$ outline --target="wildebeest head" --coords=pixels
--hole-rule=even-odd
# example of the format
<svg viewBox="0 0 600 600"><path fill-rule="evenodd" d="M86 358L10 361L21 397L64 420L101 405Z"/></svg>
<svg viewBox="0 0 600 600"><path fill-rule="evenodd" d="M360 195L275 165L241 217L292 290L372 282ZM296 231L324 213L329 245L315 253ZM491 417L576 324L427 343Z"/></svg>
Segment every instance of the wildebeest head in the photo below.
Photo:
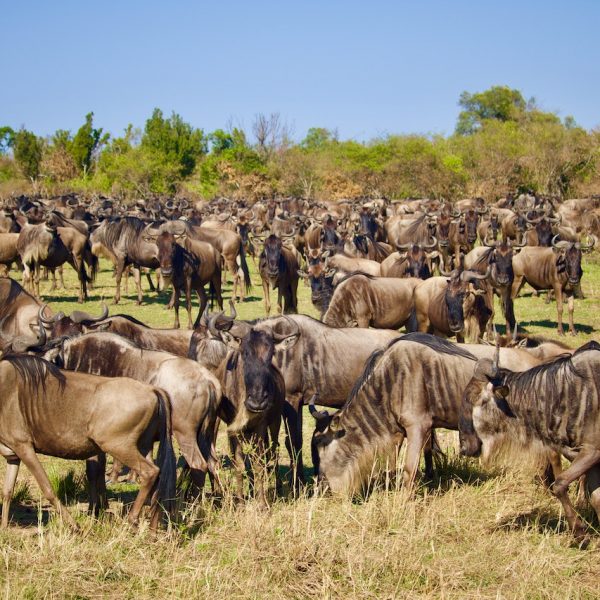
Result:
<svg viewBox="0 0 600 600"><path fill-rule="evenodd" d="M593 236L586 244L563 241L557 241L558 235L552 239L552 247L557 254L556 261L558 272L566 274L568 283L572 286L578 285L583 274L581 263L583 251L591 251L595 243L595 239Z"/></svg>
<svg viewBox="0 0 600 600"><path fill-rule="evenodd" d="M334 286L333 281L336 271L335 269L327 268L320 252L313 248L309 253L307 257L308 271L298 271L299 276L308 281L311 288L311 300L314 306L320 310L323 315L327 309L333 293Z"/></svg>
<svg viewBox="0 0 600 600"><path fill-rule="evenodd" d="M101 316L96 317L86 312L77 310L72 312L68 317L62 311L50 317L44 316L46 305L43 305L38 312L38 321L40 329L44 329L48 333L50 338L58 338L64 336L72 336L82 334L86 332L86 328L98 324L103 321L108 317L109 311L108 306L103 303ZM96 330L99 330L96 326Z"/></svg>
<svg viewBox="0 0 600 600"><path fill-rule="evenodd" d="M472 306L476 295L482 295L486 290L478 289L474 286L474 282L480 281L485 279L489 276L490 268L485 274L478 273L474 271L463 271L455 270L449 279L445 293L444 298L447 309L449 330L454 333L458 333L464 329L464 315Z"/></svg>
<svg viewBox="0 0 600 600"><path fill-rule="evenodd" d="M511 284L514 279L514 273L512 263L514 252L510 240L496 242L496 243L489 257L489 265L492 267L491 274L495 282L501 286L506 286Z"/></svg>
<svg viewBox="0 0 600 600"><path fill-rule="evenodd" d="M334 254L338 245L340 238L336 231L336 220L330 216L323 222L320 239L321 247L324 251L328 250Z"/></svg>
<svg viewBox="0 0 600 600"><path fill-rule="evenodd" d="M505 429L506 423L506 417L515 417L506 400L509 391L505 383L506 371L498 367L499 347L497 347L494 360L482 359L478 361L473 375L463 394L459 418L459 433L460 453L465 456L475 457L480 456L484 445L482 440L493 437ZM486 444L486 454L489 454L489 445Z"/></svg>
<svg viewBox="0 0 600 600"><path fill-rule="evenodd" d="M400 256L405 258L406 266L405 273L410 277L425 279L431 277L431 260L439 254L433 249L437 246L437 239L433 237L431 243L422 245L416 244L397 244L398 251L405 251L405 254Z"/></svg>
<svg viewBox="0 0 600 600"><path fill-rule="evenodd" d="M163 278L168 281L172 277L174 269L177 267L177 245L175 235L167 231L162 231L158 236L156 241L158 248L158 255L160 267L160 271Z"/></svg>
<svg viewBox="0 0 600 600"><path fill-rule="evenodd" d="M463 217L465 227L466 241L471 245L475 243L477 239L477 226L479 222L479 216L478 212L474 209L469 209L464 212Z"/></svg>
<svg viewBox="0 0 600 600"><path fill-rule="evenodd" d="M372 210L365 206L361 210L359 214L359 221L357 225L357 233L364 235L374 240L376 233L377 235L378 223Z"/></svg>
<svg viewBox="0 0 600 600"><path fill-rule="evenodd" d="M456 223L448 213L442 213L437 220L437 225L436 230L437 238L440 248L447 248L450 243L450 230L451 224Z"/></svg>
<svg viewBox="0 0 600 600"><path fill-rule="evenodd" d="M265 239L263 251L266 271L269 276L274 278L279 276L280 272L280 268L282 261L282 252L283 244L281 239L272 233Z"/></svg>

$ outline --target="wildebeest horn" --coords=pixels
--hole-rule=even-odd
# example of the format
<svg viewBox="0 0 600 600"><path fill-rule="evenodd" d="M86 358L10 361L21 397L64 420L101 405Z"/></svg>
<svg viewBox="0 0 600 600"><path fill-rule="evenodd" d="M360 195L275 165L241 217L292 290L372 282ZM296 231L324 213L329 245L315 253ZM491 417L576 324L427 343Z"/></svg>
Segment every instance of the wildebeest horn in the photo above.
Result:
<svg viewBox="0 0 600 600"><path fill-rule="evenodd" d="M496 243L494 239L493 243L491 243L488 242L487 236L486 235L482 241L483 245L487 247L491 247L492 248L496 246Z"/></svg>
<svg viewBox="0 0 600 600"><path fill-rule="evenodd" d="M556 217L547 217L548 221L559 224L562 222L562 217L560 214Z"/></svg>
<svg viewBox="0 0 600 600"><path fill-rule="evenodd" d="M551 243L553 248L558 249L563 249L568 246L569 246L570 242L563 240L561 240L557 242L557 240L560 236L559 235L555 235L552 239Z"/></svg>
<svg viewBox="0 0 600 600"><path fill-rule="evenodd" d="M220 339L221 337L220 331L230 331L234 323L234 318L225 316L224 312L222 311L217 313L210 316L208 320L208 328L211 334L216 337Z"/></svg>
<svg viewBox="0 0 600 600"><path fill-rule="evenodd" d="M596 237L593 235L589 235L587 240L591 240L586 244L580 243L580 249L583 251L587 251L591 250L594 246L596 242Z"/></svg>
<svg viewBox="0 0 600 600"><path fill-rule="evenodd" d="M40 308L38 312L38 321L45 325L51 325L57 322L64 317L64 313L60 312L53 316L49 318L44 317L44 312L48 305L44 303Z"/></svg>
<svg viewBox="0 0 600 600"><path fill-rule="evenodd" d="M422 245L423 249L427 250L435 248L437 245L437 239L435 236L431 236L432 241L433 240L431 244L424 244Z"/></svg>
<svg viewBox="0 0 600 600"><path fill-rule="evenodd" d="M476 212L481 215L486 214L490 211L489 206L485 206L483 209L477 208L476 207Z"/></svg>
<svg viewBox="0 0 600 600"><path fill-rule="evenodd" d="M481 280L488 278L491 272L491 266L488 266L486 273L480 273L476 271L468 270L463 271L460 276L461 281L465 282L470 281L474 279Z"/></svg>
<svg viewBox="0 0 600 600"><path fill-rule="evenodd" d="M300 330L298 324L288 317L285 317L285 319L293 328L292 332L283 333L279 333L273 332L272 334L274 342L279 342L293 335L300 335Z"/></svg>
<svg viewBox="0 0 600 600"><path fill-rule="evenodd" d="M413 247L413 242L410 242L405 244L401 244L397 243L395 247L399 250L407 250ZM436 243L437 245L437 241L436 239Z"/></svg>
<svg viewBox="0 0 600 600"><path fill-rule="evenodd" d="M319 411L315 406L315 401L319 395L314 394L310 400L308 405L310 413L316 421L323 421L329 419L330 414L326 411Z"/></svg>
<svg viewBox="0 0 600 600"><path fill-rule="evenodd" d="M453 271L444 271L441 266L441 264L440 263L439 270L442 276L446 277L450 277L452 275Z"/></svg>
<svg viewBox="0 0 600 600"><path fill-rule="evenodd" d="M231 299L229 301L230 311L230 315L233 320L237 319L237 312L236 310L234 301Z"/></svg>
<svg viewBox="0 0 600 600"><path fill-rule="evenodd" d="M81 311L74 311L70 316L71 320L75 323L81 323L85 321L90 322L98 322L103 320L107 318L109 314L108 306L104 303L102 303L102 312L99 317L95 317L89 313Z"/></svg>

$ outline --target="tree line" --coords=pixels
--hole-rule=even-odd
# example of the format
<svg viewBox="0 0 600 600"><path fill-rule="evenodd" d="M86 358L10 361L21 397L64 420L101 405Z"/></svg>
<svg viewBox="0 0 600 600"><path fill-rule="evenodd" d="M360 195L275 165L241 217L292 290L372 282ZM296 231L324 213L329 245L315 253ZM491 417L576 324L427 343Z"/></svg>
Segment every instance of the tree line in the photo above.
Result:
<svg viewBox="0 0 600 600"><path fill-rule="evenodd" d="M249 132L233 126L208 133L189 124L176 112L167 117L157 107L140 130L129 124L121 137L112 137L96 126L91 111L75 133L62 129L45 138L23 128L0 127L0 194L31 191L53 194L71 191L116 195L125 199L145 197L157 194L180 194L205 198L224 196L254 200L276 196L295 196L320 199L334 199L385 196L390 198L435 197L454 199L473 195L493 199L509 192L528 191L562 197L590 194L599 191L600 130L585 130L571 116L562 119L554 113L541 110L534 99L525 100L521 92L502 85L477 93L463 92L459 99L460 113L452 135L389 135L364 142L340 139L336 131L321 127L310 128L302 140L296 142L279 114L258 114Z"/></svg>

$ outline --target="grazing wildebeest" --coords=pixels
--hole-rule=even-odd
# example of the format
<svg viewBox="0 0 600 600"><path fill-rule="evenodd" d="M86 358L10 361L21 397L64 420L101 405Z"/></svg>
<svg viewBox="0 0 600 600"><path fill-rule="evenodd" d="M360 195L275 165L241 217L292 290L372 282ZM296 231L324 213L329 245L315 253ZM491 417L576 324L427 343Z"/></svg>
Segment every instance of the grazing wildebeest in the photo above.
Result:
<svg viewBox="0 0 600 600"><path fill-rule="evenodd" d="M190 468L193 482L201 489L204 483L206 471L210 472L214 483L217 479L216 456L214 445L214 435L217 407L221 397L221 387L215 376L195 361L179 357L166 352L141 349L129 340L113 333L102 332L88 334L64 340L60 346L48 352L46 356L55 364L65 369L110 377L128 377L165 390L171 400L172 430L181 452ZM119 470L113 467L113 474Z"/></svg>
<svg viewBox="0 0 600 600"><path fill-rule="evenodd" d="M195 327L199 322L200 316L208 304L208 300L204 287L206 283L210 284L212 294L216 296L218 304L222 310L221 283L221 273L217 259L213 256L212 264L207 264L211 254L218 252L211 245L209 253L196 254L194 246L186 240L185 247L177 243L175 236L167 231L163 231L157 236L158 255L161 273L166 285L173 284L173 303L175 315L174 328L179 328L179 299L182 291L185 291L186 305L188 316L188 328L192 328L191 309L191 301L192 289L199 296L199 312L195 322ZM198 248L201 253L206 248ZM197 247L202 242L196 242Z"/></svg>
<svg viewBox="0 0 600 600"><path fill-rule="evenodd" d="M0 452L8 462L3 491L2 526L8 525L10 503L21 460L27 466L47 499L70 526L77 528L75 521L56 495L36 453L70 459L85 459L100 455L97 469L88 469L90 484L90 505L95 508L103 503L105 453L109 453L139 474L140 490L128 516L130 524L137 524L140 512L147 498L151 495L152 526L158 525L157 500L166 501L174 497L175 477L175 458L171 442L171 415L169 399L162 390L127 378L109 378L60 370L40 357L8 354L0 359L0 380L2 384L2 402L0 406ZM158 467L146 457L158 435L160 439ZM158 491L153 491L158 477Z"/></svg>
<svg viewBox="0 0 600 600"><path fill-rule="evenodd" d="M442 277L435 277L419 282L414 291L414 301L418 330L422 332L427 332L446 337L455 336L459 342L464 341L465 334L474 341L478 340L486 329L487 323L491 314L491 310L486 301L489 295L485 287L489 273L480 274L474 271L464 271L454 270L450 278Z"/></svg>
<svg viewBox="0 0 600 600"><path fill-rule="evenodd" d="M477 357L492 356L494 347L481 345L458 345L427 334L418 333L403 336L391 341L387 348L376 351L371 355L342 408L332 416L313 408L311 412L319 423L313 438L313 457L317 460L319 479L335 492L352 493L358 491L372 473L376 457L399 449L406 436L407 450L403 473L404 486L411 489L418 476L421 452L425 449L427 475L432 476L431 440L434 428L457 429L463 391L471 378L476 364ZM521 351L502 349L503 357L517 368L526 368L539 362Z"/></svg>
<svg viewBox="0 0 600 600"><path fill-rule="evenodd" d="M564 241L556 242L556 236L552 241L552 248L538 247L525 247L513 260L514 281L512 288L512 298L516 297L524 281L536 290L553 290L556 298L557 310L558 331L559 335L564 335L562 318L563 310L563 295L568 295L569 329L570 335L576 335L573 318L574 308L574 295L579 291L581 278L583 274L581 263L583 251L591 251L595 243L595 238L586 244L576 243Z"/></svg>
<svg viewBox="0 0 600 600"><path fill-rule="evenodd" d="M159 267L157 244L145 240L146 223L136 217L119 217L105 220L91 233L90 238L93 253L97 256L108 255L115 265L116 291L114 299L115 304L120 301L120 288L123 271L130 264L134 266L134 274L138 295L137 303L141 305L143 298L139 270L141 266L155 269Z"/></svg>
<svg viewBox="0 0 600 600"><path fill-rule="evenodd" d="M278 338L262 331L251 330L238 338L231 331L232 322L228 329L217 329L215 325L219 315L212 315L207 326L214 337L223 339L231 348L215 372L221 384L223 397L219 407L219 416L227 425L227 432L236 473L237 499L243 499L244 445L250 443L255 447L249 458L253 466L256 495L261 506L267 506L265 485L268 465L274 468L276 476L276 489L280 487L277 465L278 439L285 393L285 384L281 373L272 363L276 345L287 345L294 342L287 336Z"/></svg>
<svg viewBox="0 0 600 600"><path fill-rule="evenodd" d="M359 327L366 328L371 326L376 328L395 329L406 325L414 311L413 293L420 280L413 278L394 278L374 277L359 273L351 273L339 282L336 286L328 309L323 318L325 324L334 327Z"/></svg>
<svg viewBox="0 0 600 600"><path fill-rule="evenodd" d="M600 400L600 344L590 341L574 353L520 373L513 372L506 367L500 368L498 359L479 362L473 378L465 392L461 413L460 434L461 453L470 456L477 456L483 451L485 457L495 454L505 443L541 446L559 453L571 461L571 465L557 476L550 490L560 501L573 534L579 542L586 542L586 529L568 497L568 485L587 474L587 486L590 493L590 502L600 517L600 438L599 408Z"/></svg>
<svg viewBox="0 0 600 600"><path fill-rule="evenodd" d="M283 300L283 314L292 314L297 313L297 293L299 264L293 252L284 246L281 239L272 234L265 239L263 250L260 255L259 266L264 292L265 311L268 317L271 308L270 297L270 286L278 290L278 308L281 313Z"/></svg>

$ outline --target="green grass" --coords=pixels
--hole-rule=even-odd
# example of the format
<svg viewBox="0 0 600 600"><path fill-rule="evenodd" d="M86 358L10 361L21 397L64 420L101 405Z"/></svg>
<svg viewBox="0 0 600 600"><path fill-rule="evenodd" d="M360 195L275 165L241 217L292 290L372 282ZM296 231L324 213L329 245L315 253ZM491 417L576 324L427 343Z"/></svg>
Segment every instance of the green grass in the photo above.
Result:
<svg viewBox="0 0 600 600"><path fill-rule="evenodd" d="M366 501L313 497L309 488L300 499L279 498L267 512L260 511L253 502L237 508L227 500L218 508L207 497L192 505L182 504L182 520L167 533L150 535L145 527L133 532L124 523L122 508L134 498L137 487L128 483L110 487L111 511L97 521L86 516L83 489L80 485L81 464L45 457L41 460L59 489L80 502L69 507L84 531L74 535L55 520L48 521L48 505L38 505L39 491L24 468L19 479L20 497L16 500L12 527L0 533L0 583L6 598L89 597L330 598L498 597L577 598L598 596L597 559L600 537L596 537L587 551L574 548L557 503L529 474L511 469L491 470L456 454L456 433L441 432L440 444L449 450L432 485L421 487L415 500L408 500L402 492L377 487ZM593 256L585 259L583 286L586 299L576 301L575 318L580 334L564 339L574 347L596 337L600 322L600 266ZM556 306L532 297L526 292L516 303L516 318L529 332L556 338ZM145 304L139 308L134 301L133 280L118 309L157 327L171 327L174 315L165 308L169 295L145 294ZM102 264L98 282L83 310L99 313L102 299L111 303L115 286L106 262ZM54 311L78 310L74 273L65 267L66 288L45 296ZM237 306L240 319L263 317L262 289L254 267L250 262L254 285L251 300ZM299 284L299 311L317 316L310 303L309 288ZM310 416L305 415L304 462L310 462L309 440L312 427ZM281 439L281 464L286 467L288 459ZM48 293L49 282L42 283L42 292ZM231 285L226 286L225 297L229 297Z"/></svg>

